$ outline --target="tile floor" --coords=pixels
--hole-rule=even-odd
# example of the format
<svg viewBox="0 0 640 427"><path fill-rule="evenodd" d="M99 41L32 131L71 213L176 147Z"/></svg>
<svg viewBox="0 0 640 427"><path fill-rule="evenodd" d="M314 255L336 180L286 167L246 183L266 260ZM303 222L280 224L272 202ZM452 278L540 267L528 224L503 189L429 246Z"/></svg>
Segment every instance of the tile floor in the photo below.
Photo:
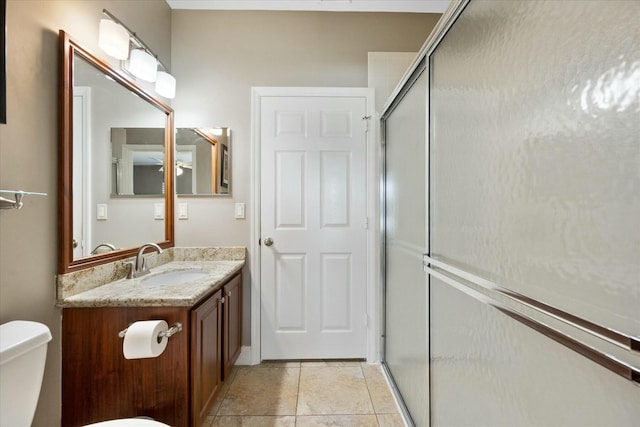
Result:
<svg viewBox="0 0 640 427"><path fill-rule="evenodd" d="M402 427L404 424L380 366L358 361L323 361L281 362L265 362L256 366L242 366L234 368L230 380L226 381L206 423L203 427L230 427L241 426L260 427L264 426L275 427L351 426L356 427Z"/></svg>

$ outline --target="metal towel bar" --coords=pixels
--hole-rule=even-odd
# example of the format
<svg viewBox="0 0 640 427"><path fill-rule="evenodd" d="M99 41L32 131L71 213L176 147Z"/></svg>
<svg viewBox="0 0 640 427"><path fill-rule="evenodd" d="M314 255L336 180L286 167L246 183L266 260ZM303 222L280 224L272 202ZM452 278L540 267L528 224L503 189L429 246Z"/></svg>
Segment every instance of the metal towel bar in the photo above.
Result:
<svg viewBox="0 0 640 427"><path fill-rule="evenodd" d="M637 355L640 350L640 340L636 337L621 333L586 320L549 305L504 288L492 282L448 264L442 261L434 259L425 254L423 259L424 271L438 279L474 298L497 309L527 326L545 335L635 383L640 384L640 369L579 341L571 337L564 332L550 326L537 319L515 311L511 308L488 295L474 289L457 279L457 277L491 292L495 292L538 312L581 330L631 352ZM447 275L433 268L442 269Z"/></svg>
<svg viewBox="0 0 640 427"><path fill-rule="evenodd" d="M27 192L19 190L0 190L0 193L9 194L14 194L14 200L13 200L0 196L0 209L20 209L23 205L22 199L26 195L31 195L46 196L46 193L36 192Z"/></svg>

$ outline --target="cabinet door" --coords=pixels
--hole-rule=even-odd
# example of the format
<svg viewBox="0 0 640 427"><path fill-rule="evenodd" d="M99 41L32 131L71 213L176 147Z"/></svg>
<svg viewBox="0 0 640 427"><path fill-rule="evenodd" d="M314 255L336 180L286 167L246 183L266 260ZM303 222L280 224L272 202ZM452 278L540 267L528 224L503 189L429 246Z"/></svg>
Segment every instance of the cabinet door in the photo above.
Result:
<svg viewBox="0 0 640 427"><path fill-rule="evenodd" d="M141 416L147 416L174 427L189 427L190 409L189 399L191 370L189 366L190 340L189 334L190 312L189 307L81 307L83 308L64 308L62 323L62 422L56 424L64 427L76 427L111 419ZM134 321L165 319L169 325L179 322L184 326L184 330L169 338L166 349L159 357L127 360L123 356L123 340L117 336L119 332ZM56 425L53 420L48 425Z"/></svg>
<svg viewBox="0 0 640 427"><path fill-rule="evenodd" d="M225 300L224 309L224 330L223 353L223 381L228 378L232 368L240 353L242 341L242 275L240 274L229 281L223 288Z"/></svg>
<svg viewBox="0 0 640 427"><path fill-rule="evenodd" d="M191 312L192 368L192 425L197 426L202 425L221 385L221 362L220 358L222 346L222 292L220 289Z"/></svg>

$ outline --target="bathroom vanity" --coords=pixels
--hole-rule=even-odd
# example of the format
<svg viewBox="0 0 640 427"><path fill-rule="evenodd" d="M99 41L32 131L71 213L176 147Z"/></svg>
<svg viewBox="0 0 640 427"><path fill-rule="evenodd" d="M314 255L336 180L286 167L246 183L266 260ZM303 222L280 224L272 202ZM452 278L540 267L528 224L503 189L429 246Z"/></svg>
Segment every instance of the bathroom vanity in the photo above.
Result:
<svg viewBox="0 0 640 427"><path fill-rule="evenodd" d="M244 251L242 247L242 260L184 261L198 257L182 256L180 251L187 248L173 248L152 257L160 259L168 254L173 260L151 268L151 274L135 279L120 279L69 295L59 296L58 304L63 307L62 338L62 426L75 426L116 418L147 416L175 427L200 426L206 419L225 379L229 378L229 373L240 353L242 324L242 267L244 263ZM128 360L123 357L123 339L118 334L135 321L164 319L170 327L179 322L183 329L169 338L166 348L158 357ZM77 281L66 278L59 281L59 289L70 290ZM119 265L113 265L113 274L119 274ZM94 272L94 277L105 277L104 272Z"/></svg>
<svg viewBox="0 0 640 427"><path fill-rule="evenodd" d="M191 136L176 149L174 138L174 110L154 93L148 91L60 30L60 119L58 208L59 240L57 290L57 304L62 309L62 426L77 426L117 418L147 416L175 427L200 426L208 414L219 390L240 353L242 322L242 268L245 262L246 248L174 248L174 209L176 177L183 175L184 189L180 194L231 194L229 128L198 128L186 133ZM146 320L165 320L170 327L180 322L182 330L171 336L164 351L156 357L127 360L123 355L123 338L130 323ZM135 170L153 172L152 188L136 188ZM136 153L146 153L144 164L136 164ZM161 253L143 255L147 247ZM151 272L146 275L145 261Z"/></svg>

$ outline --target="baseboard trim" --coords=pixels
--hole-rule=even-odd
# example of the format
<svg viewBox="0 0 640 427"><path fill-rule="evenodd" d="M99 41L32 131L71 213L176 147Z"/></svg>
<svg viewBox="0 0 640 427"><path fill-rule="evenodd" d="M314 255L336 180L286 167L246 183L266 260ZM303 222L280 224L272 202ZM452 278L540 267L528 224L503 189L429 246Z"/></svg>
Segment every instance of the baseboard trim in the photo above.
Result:
<svg viewBox="0 0 640 427"><path fill-rule="evenodd" d="M242 345L240 354L237 359L235 364L238 365L251 365L251 357L252 351L251 346L243 346Z"/></svg>

